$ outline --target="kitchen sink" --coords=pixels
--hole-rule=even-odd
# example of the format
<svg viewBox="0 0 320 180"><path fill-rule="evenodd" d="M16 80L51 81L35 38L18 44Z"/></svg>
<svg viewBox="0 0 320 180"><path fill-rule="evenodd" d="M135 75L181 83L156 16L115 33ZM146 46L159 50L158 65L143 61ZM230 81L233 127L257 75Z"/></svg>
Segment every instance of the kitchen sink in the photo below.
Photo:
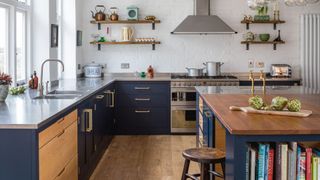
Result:
<svg viewBox="0 0 320 180"><path fill-rule="evenodd" d="M53 91L48 93L48 94L57 95L79 95L83 93L79 91L65 90L55 90Z"/></svg>
<svg viewBox="0 0 320 180"><path fill-rule="evenodd" d="M32 99L38 100L36 99L74 99L80 97L80 95L70 94L57 94L55 95L51 95L39 96Z"/></svg>

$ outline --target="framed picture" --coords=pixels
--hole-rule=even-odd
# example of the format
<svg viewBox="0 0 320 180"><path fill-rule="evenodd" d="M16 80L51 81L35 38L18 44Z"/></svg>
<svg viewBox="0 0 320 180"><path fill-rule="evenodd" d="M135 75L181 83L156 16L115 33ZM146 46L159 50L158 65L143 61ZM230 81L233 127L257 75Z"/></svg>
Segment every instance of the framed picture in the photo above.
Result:
<svg viewBox="0 0 320 180"><path fill-rule="evenodd" d="M82 46L82 31L78 30L77 33L77 46Z"/></svg>
<svg viewBox="0 0 320 180"><path fill-rule="evenodd" d="M59 26L55 24L52 24L51 27L51 47L58 47L59 33Z"/></svg>

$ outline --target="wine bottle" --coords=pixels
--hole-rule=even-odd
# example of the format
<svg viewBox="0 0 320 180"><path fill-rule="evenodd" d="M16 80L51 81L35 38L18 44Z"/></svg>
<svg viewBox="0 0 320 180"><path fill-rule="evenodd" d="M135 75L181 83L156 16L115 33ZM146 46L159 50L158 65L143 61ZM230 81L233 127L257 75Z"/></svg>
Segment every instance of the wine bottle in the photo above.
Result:
<svg viewBox="0 0 320 180"><path fill-rule="evenodd" d="M281 36L280 30L278 30L278 37L273 41L278 41L276 42L282 41Z"/></svg>

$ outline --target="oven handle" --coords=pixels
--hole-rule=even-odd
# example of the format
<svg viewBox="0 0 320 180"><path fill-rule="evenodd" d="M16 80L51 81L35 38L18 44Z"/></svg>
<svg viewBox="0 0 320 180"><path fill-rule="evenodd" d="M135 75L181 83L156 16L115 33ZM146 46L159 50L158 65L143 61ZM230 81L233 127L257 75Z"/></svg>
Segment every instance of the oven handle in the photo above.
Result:
<svg viewBox="0 0 320 180"><path fill-rule="evenodd" d="M187 107L181 106L183 107L179 106L173 106L172 105L171 110L194 110L195 112L196 108L194 107Z"/></svg>

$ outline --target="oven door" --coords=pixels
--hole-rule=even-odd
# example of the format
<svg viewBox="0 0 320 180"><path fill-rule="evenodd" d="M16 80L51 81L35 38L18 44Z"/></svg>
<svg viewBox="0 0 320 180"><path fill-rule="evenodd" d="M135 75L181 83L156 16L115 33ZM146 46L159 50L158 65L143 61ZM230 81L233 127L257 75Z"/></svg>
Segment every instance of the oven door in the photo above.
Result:
<svg viewBox="0 0 320 180"><path fill-rule="evenodd" d="M195 133L196 131L196 108L193 106L172 106L171 109L171 132L174 133Z"/></svg>
<svg viewBox="0 0 320 180"><path fill-rule="evenodd" d="M187 87L183 88L172 88L171 91L171 105L174 106L196 106L196 91L194 87Z"/></svg>

